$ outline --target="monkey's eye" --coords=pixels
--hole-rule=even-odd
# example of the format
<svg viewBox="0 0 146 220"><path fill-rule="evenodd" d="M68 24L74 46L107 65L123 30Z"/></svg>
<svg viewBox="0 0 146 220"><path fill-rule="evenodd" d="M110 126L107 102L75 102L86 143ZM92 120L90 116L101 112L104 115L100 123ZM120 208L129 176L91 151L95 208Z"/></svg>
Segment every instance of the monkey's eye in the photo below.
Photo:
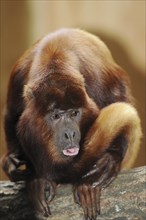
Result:
<svg viewBox="0 0 146 220"><path fill-rule="evenodd" d="M70 117L75 117L79 116L80 113L79 110L74 110L70 112Z"/></svg>
<svg viewBox="0 0 146 220"><path fill-rule="evenodd" d="M52 116L53 121L54 120L57 120L61 118L61 115L57 113L54 113Z"/></svg>

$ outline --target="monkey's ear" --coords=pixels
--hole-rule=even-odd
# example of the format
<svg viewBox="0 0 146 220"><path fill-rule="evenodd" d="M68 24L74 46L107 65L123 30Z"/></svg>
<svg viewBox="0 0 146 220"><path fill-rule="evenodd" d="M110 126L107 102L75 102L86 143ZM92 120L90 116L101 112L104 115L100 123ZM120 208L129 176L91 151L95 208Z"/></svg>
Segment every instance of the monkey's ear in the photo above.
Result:
<svg viewBox="0 0 146 220"><path fill-rule="evenodd" d="M29 85L24 85L23 97L27 100L30 100L35 98L34 94L33 93L32 87Z"/></svg>

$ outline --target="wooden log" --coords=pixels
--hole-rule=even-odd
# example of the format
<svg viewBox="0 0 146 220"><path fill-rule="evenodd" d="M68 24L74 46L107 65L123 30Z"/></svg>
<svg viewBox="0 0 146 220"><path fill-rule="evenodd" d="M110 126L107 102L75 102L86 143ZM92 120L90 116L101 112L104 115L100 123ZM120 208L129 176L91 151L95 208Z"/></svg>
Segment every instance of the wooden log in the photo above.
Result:
<svg viewBox="0 0 146 220"><path fill-rule="evenodd" d="M118 176L116 180L107 188L102 191L101 200L101 213L97 219L100 220L146 220L146 167L140 167L127 171L121 172ZM36 220L31 204L28 200L24 182L20 182L16 184L9 181L0 181L0 220ZM52 214L47 220L84 220L82 209L78 205L74 203L72 193L72 188L68 184L63 186L59 186L57 190L57 194L53 201L51 202L50 207Z"/></svg>

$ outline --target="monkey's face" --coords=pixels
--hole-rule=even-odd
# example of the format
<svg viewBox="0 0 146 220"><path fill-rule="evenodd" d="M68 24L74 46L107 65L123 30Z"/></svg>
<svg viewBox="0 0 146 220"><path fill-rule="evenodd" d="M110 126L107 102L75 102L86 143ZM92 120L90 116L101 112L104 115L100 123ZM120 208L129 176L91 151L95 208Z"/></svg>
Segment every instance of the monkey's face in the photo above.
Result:
<svg viewBox="0 0 146 220"><path fill-rule="evenodd" d="M53 132L53 137L55 145L62 156L67 157L74 157L79 154L80 146L81 135L80 128L80 123L82 115L82 111L81 108L77 108L79 109L69 109L65 110L55 109L49 111L45 118L48 125L51 129Z"/></svg>
<svg viewBox="0 0 146 220"><path fill-rule="evenodd" d="M58 81L58 77L56 76L57 80L53 82L53 86L51 86L45 82L43 85L29 85L25 86L24 94L26 102L26 107L22 117L21 118L21 123L20 127L24 129L24 122L28 128L29 124L29 134L31 134L31 139L33 139L29 145L33 144L32 148L34 148L34 140L36 144L35 150L36 149L44 155L45 154L48 161L52 161L54 163L65 163L79 155L82 151L82 147L84 143L84 138L90 127L96 118L99 112L97 107L93 100L89 98L85 90L85 86L71 81L74 79L67 80L63 80ZM55 77L55 73L53 73L53 77ZM28 115L26 111L30 111ZM22 140L22 136L20 139Z"/></svg>

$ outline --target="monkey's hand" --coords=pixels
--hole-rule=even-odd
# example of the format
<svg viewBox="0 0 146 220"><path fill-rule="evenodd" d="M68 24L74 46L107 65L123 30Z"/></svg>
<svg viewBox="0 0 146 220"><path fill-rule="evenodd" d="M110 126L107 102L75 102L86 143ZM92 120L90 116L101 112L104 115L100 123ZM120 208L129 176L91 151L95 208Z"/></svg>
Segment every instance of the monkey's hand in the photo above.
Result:
<svg viewBox="0 0 146 220"><path fill-rule="evenodd" d="M117 156L116 159L112 153L107 152L105 153L104 153L93 167L87 174L82 177L81 183L74 187L74 194L75 202L76 202L82 206L84 212L85 218L85 220L95 220L97 216L100 212L100 193L101 189L106 187L114 180L118 173L120 168L120 164L118 160L117 161Z"/></svg>
<svg viewBox="0 0 146 220"><path fill-rule="evenodd" d="M5 155L4 156L1 160L2 165L3 169L6 173L7 175L10 179L10 180L15 182L18 181L25 180L30 176L31 172L32 171L28 168L27 163L27 161L21 158L21 156L17 153L9 153Z"/></svg>
<svg viewBox="0 0 146 220"><path fill-rule="evenodd" d="M93 167L87 174L82 177L82 180L88 183L92 183L93 187L99 186L97 187L103 188L107 187L116 177L117 176L120 169L120 165L121 161L118 160L116 154L111 153L107 152L105 153L104 153Z"/></svg>
<svg viewBox="0 0 146 220"><path fill-rule="evenodd" d="M42 178L36 178L27 182L27 186L28 192L29 197L33 205L36 212L37 218L42 219L50 216L51 214L51 212L48 203L54 198L55 194L56 184L53 182L46 180L48 179Z"/></svg>
<svg viewBox="0 0 146 220"><path fill-rule="evenodd" d="M94 187L90 184L80 184L82 185L75 186L74 189L74 196L75 202L79 204L83 208L85 220L96 220L97 215L100 214L100 187Z"/></svg>

